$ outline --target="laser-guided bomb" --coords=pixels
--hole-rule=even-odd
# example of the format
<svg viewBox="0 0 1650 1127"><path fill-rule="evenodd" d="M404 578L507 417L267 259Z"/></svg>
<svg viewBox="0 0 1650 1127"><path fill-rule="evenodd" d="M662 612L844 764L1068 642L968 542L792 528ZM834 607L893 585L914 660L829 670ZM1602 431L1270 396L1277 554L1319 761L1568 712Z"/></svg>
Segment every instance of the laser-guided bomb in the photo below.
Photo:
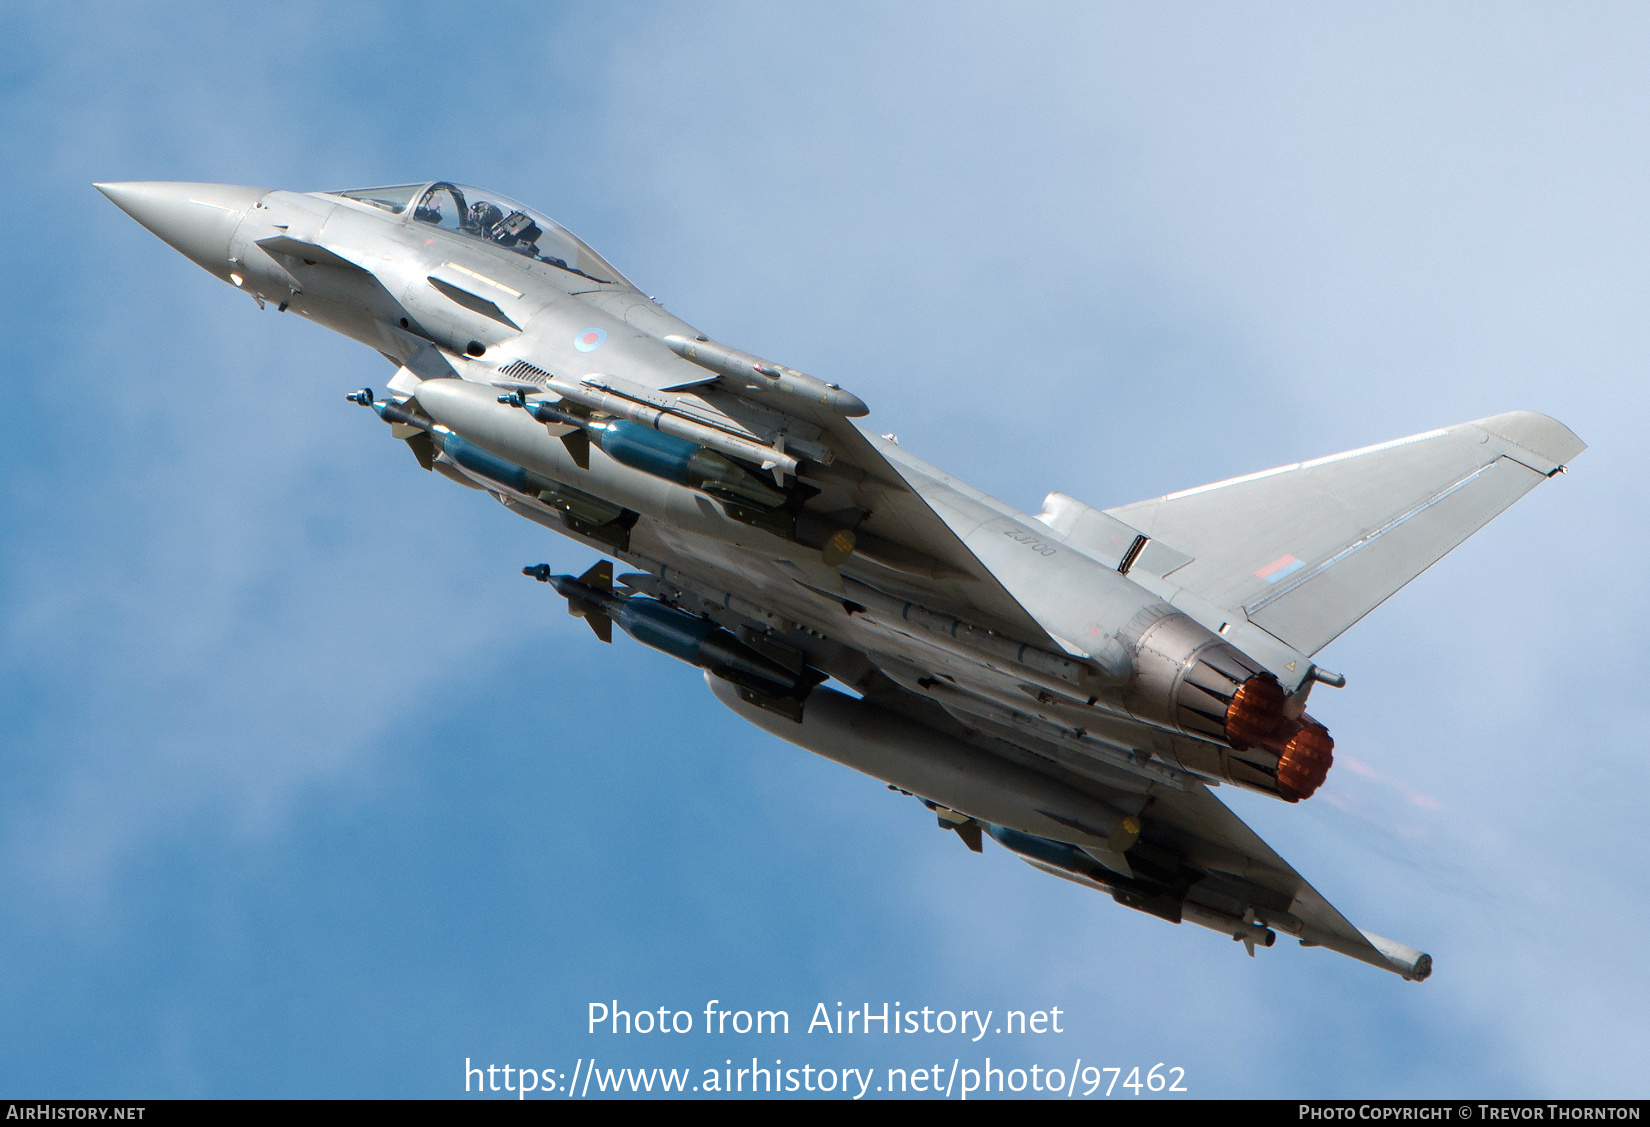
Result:
<svg viewBox="0 0 1650 1127"><path fill-rule="evenodd" d="M808 667L804 655L758 632L748 632L743 640L709 619L643 596L625 596L614 592L611 563L604 560L579 577L554 574L546 563L524 568L523 573L553 586L568 602L569 612L585 620L603 643L611 643L611 625L615 623L628 635L642 643L692 665L736 687L741 700L800 722L802 700L828 675Z"/></svg>
<svg viewBox="0 0 1650 1127"><path fill-rule="evenodd" d="M554 588L605 643L613 629L701 669L719 701L762 729L910 794L975 852L990 839L1036 867L1164 920L1196 923L1229 935L1252 955L1284 934L1419 981L1431 972L1430 956L1356 928L1218 800L1210 788L1229 784L1297 803L1326 785L1336 746L1325 724L1306 711L1313 687L1346 685L1316 659L1337 636L1530 489L1559 473L1585 446L1556 420L1520 410L1102 510L1056 491L1037 514L1025 514L912 455L861 422L869 408L843 387L710 339L640 291L599 254L545 215L491 191L442 181L337 192L294 192L216 184L141 182L97 185L108 198L180 252L261 305L311 319L367 345L395 366L386 390L350 394L381 417L425 469L492 496L511 511L607 557L575 578L536 564L524 572ZM615 580L611 559L634 569Z"/></svg>

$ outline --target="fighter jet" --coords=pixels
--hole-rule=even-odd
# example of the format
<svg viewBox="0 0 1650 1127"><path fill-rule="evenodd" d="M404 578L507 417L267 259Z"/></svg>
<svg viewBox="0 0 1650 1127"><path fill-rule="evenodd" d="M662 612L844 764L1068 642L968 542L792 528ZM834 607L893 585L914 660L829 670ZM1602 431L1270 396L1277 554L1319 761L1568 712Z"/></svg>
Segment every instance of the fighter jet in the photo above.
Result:
<svg viewBox="0 0 1650 1127"><path fill-rule="evenodd" d="M1297 804L1319 789L1332 765L1334 738L1307 707L1314 687L1346 684L1314 658L1342 632L1585 448L1566 426L1534 412L1506 413L1103 510L1057 491L1027 515L906 451L862 422L868 407L845 388L714 340L660 307L592 249L542 213L491 191L442 181L328 193L164 181L97 184L103 194L158 237L259 304L308 318L377 350L394 369L385 387L348 396L378 415L421 465L604 557L577 577L538 563L523 571L551 586L606 644L613 629L701 669L715 699L758 727L909 794L975 853L989 837L1036 868L1173 923L1192 922L1233 937L1253 955L1283 935L1418 981L1431 973L1430 955L1355 927L1210 792L1228 784Z"/></svg>

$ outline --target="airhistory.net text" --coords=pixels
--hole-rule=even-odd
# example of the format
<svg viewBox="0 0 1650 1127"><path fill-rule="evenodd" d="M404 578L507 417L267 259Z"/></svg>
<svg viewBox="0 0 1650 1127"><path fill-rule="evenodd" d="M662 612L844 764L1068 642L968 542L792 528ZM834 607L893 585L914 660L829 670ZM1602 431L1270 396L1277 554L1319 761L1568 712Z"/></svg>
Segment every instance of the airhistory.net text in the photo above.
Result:
<svg viewBox="0 0 1650 1127"><path fill-rule="evenodd" d="M794 1030L811 1034L960 1035L977 1042L987 1034L1062 1034L1067 1031L1060 1023L1065 1011L1056 1006L1043 1010L939 1009L885 1002L848 1007L838 1002L834 1009L823 1002L817 1003L805 1026L798 1019ZM625 1010L618 1000L588 1003L587 1032L622 1034L790 1034L794 1027L788 1010L731 1009L712 998L701 1013L662 1006L657 1009Z"/></svg>

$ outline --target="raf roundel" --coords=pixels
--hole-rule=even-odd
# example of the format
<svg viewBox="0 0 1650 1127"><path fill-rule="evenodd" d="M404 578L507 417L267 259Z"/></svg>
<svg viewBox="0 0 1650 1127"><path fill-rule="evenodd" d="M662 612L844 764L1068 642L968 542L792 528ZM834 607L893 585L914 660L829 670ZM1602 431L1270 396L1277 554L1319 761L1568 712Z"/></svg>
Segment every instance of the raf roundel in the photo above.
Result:
<svg viewBox="0 0 1650 1127"><path fill-rule="evenodd" d="M575 338L575 346L579 352L590 352L601 346L608 336L604 330L597 328L590 328L579 333Z"/></svg>

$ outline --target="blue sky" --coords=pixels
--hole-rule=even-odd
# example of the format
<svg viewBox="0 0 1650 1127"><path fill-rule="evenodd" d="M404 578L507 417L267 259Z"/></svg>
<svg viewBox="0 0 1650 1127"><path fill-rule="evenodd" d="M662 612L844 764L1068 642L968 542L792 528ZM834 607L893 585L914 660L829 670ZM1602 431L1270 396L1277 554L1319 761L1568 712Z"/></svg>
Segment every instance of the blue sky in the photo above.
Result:
<svg viewBox="0 0 1650 1127"><path fill-rule="evenodd" d="M1650 1035L1650 880L1645 869L1645 373L1650 352L1650 15L1631 5L1032 6L295 5L8 5L0 15L0 155L12 190L0 298L8 356L0 486L0 1091L26 1096L455 1095L465 1058L570 1071L574 1059L703 1067L752 1051L821 1064L903 1065L902 1050L802 1037L666 1043L587 1036L589 1000L701 1011L707 1001L809 1013L817 1001L1066 1011L1071 1033L997 1041L997 1060L1172 1065L1204 1096L1641 1096ZM1052 488L1104 506L1509 409L1539 409L1568 423L1592 448L1324 653L1350 686L1316 703L1341 753L1325 791L1299 808L1220 793L1356 923L1432 951L1438 973L1421 986L1284 943L1254 960L1213 932L1161 923L1028 869L999 849L972 856L912 801L740 724L687 668L626 640L602 648L518 570L542 559L582 569L590 554L418 469L343 393L389 376L375 353L246 300L171 251L95 194L93 179L214 180L310 190L441 177L491 186L557 216L673 310L714 336L844 384L910 449L1031 512Z"/></svg>

